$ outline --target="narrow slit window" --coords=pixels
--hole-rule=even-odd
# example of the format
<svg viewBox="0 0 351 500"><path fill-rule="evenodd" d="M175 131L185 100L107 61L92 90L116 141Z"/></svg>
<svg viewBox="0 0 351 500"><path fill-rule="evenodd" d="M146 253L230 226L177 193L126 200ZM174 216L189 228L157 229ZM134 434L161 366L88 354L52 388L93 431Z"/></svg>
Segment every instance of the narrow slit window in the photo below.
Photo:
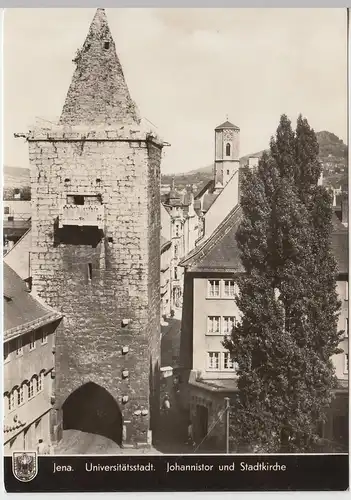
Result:
<svg viewBox="0 0 351 500"><path fill-rule="evenodd" d="M90 282L92 278L92 263L88 263L88 278Z"/></svg>

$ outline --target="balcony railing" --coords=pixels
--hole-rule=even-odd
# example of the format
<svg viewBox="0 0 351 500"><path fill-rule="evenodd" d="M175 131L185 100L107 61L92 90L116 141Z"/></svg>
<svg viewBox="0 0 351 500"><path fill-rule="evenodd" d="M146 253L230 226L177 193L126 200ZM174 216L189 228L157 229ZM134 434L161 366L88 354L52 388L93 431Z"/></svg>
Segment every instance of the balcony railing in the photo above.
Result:
<svg viewBox="0 0 351 500"><path fill-rule="evenodd" d="M62 207L61 213L59 219L59 228L66 227L64 226L96 227L100 229L104 228L104 205L67 205L67 204Z"/></svg>

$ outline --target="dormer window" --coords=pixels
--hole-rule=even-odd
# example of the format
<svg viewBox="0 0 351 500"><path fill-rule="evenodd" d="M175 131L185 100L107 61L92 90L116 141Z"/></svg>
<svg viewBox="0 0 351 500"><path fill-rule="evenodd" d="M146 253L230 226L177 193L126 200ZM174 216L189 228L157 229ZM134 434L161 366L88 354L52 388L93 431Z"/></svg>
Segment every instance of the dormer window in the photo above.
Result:
<svg viewBox="0 0 351 500"><path fill-rule="evenodd" d="M231 156L231 147L230 143L227 143L226 146L226 154L227 158L229 156Z"/></svg>

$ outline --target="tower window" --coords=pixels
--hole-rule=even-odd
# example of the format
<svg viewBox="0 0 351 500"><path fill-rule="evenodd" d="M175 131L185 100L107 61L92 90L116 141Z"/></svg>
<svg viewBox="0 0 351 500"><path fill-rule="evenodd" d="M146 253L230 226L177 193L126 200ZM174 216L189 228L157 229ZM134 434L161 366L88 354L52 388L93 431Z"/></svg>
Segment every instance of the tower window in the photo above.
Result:
<svg viewBox="0 0 351 500"><path fill-rule="evenodd" d="M110 43L108 42L104 42L104 47L105 49L109 49Z"/></svg>
<svg viewBox="0 0 351 500"><path fill-rule="evenodd" d="M230 173L230 170L228 168L227 170L227 175L231 174Z"/></svg>
<svg viewBox="0 0 351 500"><path fill-rule="evenodd" d="M84 205L84 196L80 195L77 195L73 197L74 199L74 204L77 205Z"/></svg>
<svg viewBox="0 0 351 500"><path fill-rule="evenodd" d="M88 278L90 282L92 278L92 263L88 263Z"/></svg>
<svg viewBox="0 0 351 500"><path fill-rule="evenodd" d="M231 156L231 147L230 143L227 143L226 146L226 156Z"/></svg>

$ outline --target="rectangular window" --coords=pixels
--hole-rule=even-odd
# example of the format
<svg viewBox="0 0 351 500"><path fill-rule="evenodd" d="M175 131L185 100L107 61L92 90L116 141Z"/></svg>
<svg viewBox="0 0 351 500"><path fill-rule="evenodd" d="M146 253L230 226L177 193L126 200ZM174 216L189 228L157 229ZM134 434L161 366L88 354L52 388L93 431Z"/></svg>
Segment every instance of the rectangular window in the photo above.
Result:
<svg viewBox="0 0 351 500"><path fill-rule="evenodd" d="M178 274L177 267L175 267L174 270L174 279L177 280L178 278Z"/></svg>
<svg viewBox="0 0 351 500"><path fill-rule="evenodd" d="M42 328L41 335L41 344L46 344L48 340L47 334L45 330L43 329Z"/></svg>
<svg viewBox="0 0 351 500"><path fill-rule="evenodd" d="M229 317L225 316L223 319L223 334L227 335L231 335L233 328L235 324L235 317Z"/></svg>
<svg viewBox="0 0 351 500"><path fill-rule="evenodd" d="M22 337L18 337L16 340L16 356L21 356L23 353Z"/></svg>
<svg viewBox="0 0 351 500"><path fill-rule="evenodd" d="M36 392L38 393L42 391L42 376L40 375L36 380Z"/></svg>
<svg viewBox="0 0 351 500"><path fill-rule="evenodd" d="M34 332L30 334L30 338L29 349L30 351L35 349L36 345L35 334L35 332Z"/></svg>
<svg viewBox="0 0 351 500"><path fill-rule="evenodd" d="M32 378L29 383L28 392L28 399L32 398L34 395L34 384L35 380L36 379Z"/></svg>
<svg viewBox="0 0 351 500"><path fill-rule="evenodd" d="M218 316L209 316L208 319L208 325L207 332L210 334L220 334L220 317Z"/></svg>
<svg viewBox="0 0 351 500"><path fill-rule="evenodd" d="M4 209L4 213L5 215L9 215L10 211L10 208L7 206L5 206Z"/></svg>
<svg viewBox="0 0 351 500"><path fill-rule="evenodd" d="M229 352L224 352L223 355L223 369L226 370L234 370L234 364L232 360Z"/></svg>
<svg viewBox="0 0 351 500"><path fill-rule="evenodd" d="M18 393L18 406L22 405L24 402L24 385L22 385L19 390Z"/></svg>
<svg viewBox="0 0 351 500"><path fill-rule="evenodd" d="M10 411L14 410L16 403L16 394L17 390L13 390L10 395L9 402L9 409Z"/></svg>
<svg viewBox="0 0 351 500"><path fill-rule="evenodd" d="M220 354L219 352L209 352L207 353L208 357L207 361L208 369L209 370L219 370L219 366Z"/></svg>
<svg viewBox="0 0 351 500"><path fill-rule="evenodd" d="M225 280L224 283L224 297L232 297L234 298L237 293L237 288L235 283L234 280Z"/></svg>
<svg viewBox="0 0 351 500"><path fill-rule="evenodd" d="M211 297L219 297L220 295L220 281L218 280L209 280L208 283L208 296Z"/></svg>
<svg viewBox="0 0 351 500"><path fill-rule="evenodd" d="M347 353L345 353L344 358L344 373L347 374L348 374L349 370L349 354Z"/></svg>

